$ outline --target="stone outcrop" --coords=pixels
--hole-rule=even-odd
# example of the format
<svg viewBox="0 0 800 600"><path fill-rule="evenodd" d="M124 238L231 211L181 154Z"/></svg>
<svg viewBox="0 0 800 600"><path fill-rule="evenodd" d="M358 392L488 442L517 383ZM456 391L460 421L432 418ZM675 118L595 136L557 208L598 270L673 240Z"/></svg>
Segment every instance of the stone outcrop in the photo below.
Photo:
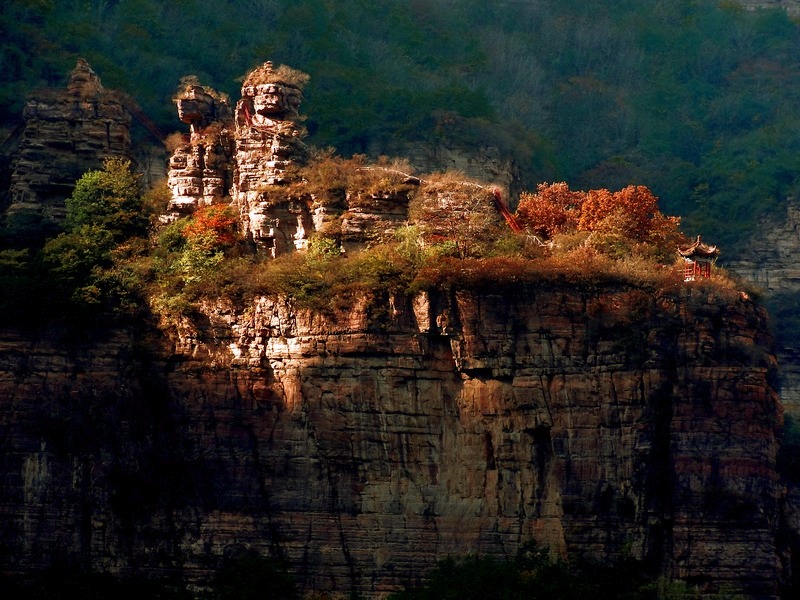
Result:
<svg viewBox="0 0 800 600"><path fill-rule="evenodd" d="M777 328L783 331L776 348L781 373L780 392L782 401L788 413L800 418L800 347L784 333L788 324L781 321L797 311L795 298L800 292L800 264L797 259L800 249L800 208L792 201L786 203L786 212L778 217L769 216L761 220L755 228L753 236L741 246L736 256L725 260L725 265L742 277L763 289L769 302L786 314L776 316L773 320Z"/></svg>
<svg viewBox="0 0 800 600"><path fill-rule="evenodd" d="M737 256L729 260L730 267L742 276L759 286L770 294L800 291L800 266L795 259L800 249L800 208L794 202L788 202L785 207L786 212L777 218L769 216L759 222L755 229L756 233L750 241L742 247Z"/></svg>
<svg viewBox="0 0 800 600"><path fill-rule="evenodd" d="M302 309L283 299L259 298L249 307L213 306L196 322L185 321L157 354L158 336L143 344L122 331L80 341L73 336L31 338L4 331L0 348L0 449L3 570L29 573L65 558L114 573L174 574L201 584L222 557L248 550L283 552L306 591L356 591L374 599L421 575L437 558L466 553L509 555L531 537L567 556L590 555L606 563L626 555L710 593L723 587L751 598L775 598L781 570L776 541L780 488L774 467L781 410L770 382L775 360L769 355L764 312L751 302L719 296L700 285L672 295L610 283L587 286L545 282L506 289L433 291L411 298L354 296L326 314Z"/></svg>
<svg viewBox="0 0 800 600"><path fill-rule="evenodd" d="M298 110L302 97L300 84L291 82L268 62L249 74L243 83L242 96L236 107L236 169L232 197L242 216L245 229L256 243L274 256L283 252L281 235L287 235L300 249L305 246L307 220L299 216L286 221L272 211L275 188L289 182L287 171L292 166L299 166L305 163L308 152L302 141Z"/></svg>
<svg viewBox="0 0 800 600"><path fill-rule="evenodd" d="M800 0L739 0L740 3L746 8L750 10L765 9L784 9L789 15L794 17L800 15Z"/></svg>
<svg viewBox="0 0 800 600"><path fill-rule="evenodd" d="M131 116L118 93L104 89L99 78L86 61L81 59L71 74L66 90L39 90L28 99L24 111L25 127L20 140L18 151L11 165L10 204L6 214L7 225L11 228L23 227L26 223L38 230L62 222L65 216L65 199L70 196L77 180L88 170L102 168L104 159L117 157L130 158L130 136Z"/></svg>
<svg viewBox="0 0 800 600"><path fill-rule="evenodd" d="M222 201L229 193L233 178L234 132L232 115L227 98L213 90L190 82L184 88L175 100L180 120L190 126L190 133L174 151L169 160L168 185L172 193L165 221L170 221L182 215L189 214L199 207Z"/></svg>
<svg viewBox="0 0 800 600"><path fill-rule="evenodd" d="M419 143L413 143L396 140L388 146L374 146L369 148L370 155L405 156L417 173L456 172L462 173L467 177L485 182L502 190L506 198L515 206L523 187L519 167L514 160L490 142L475 144L471 144L445 139L437 139Z"/></svg>
<svg viewBox="0 0 800 600"><path fill-rule="evenodd" d="M302 168L309 160L309 152L302 140L303 132L299 111L306 75L284 66L275 68L270 61L248 74L243 84L232 121L226 104L214 91L191 82L176 99L180 119L191 126L191 135L177 147L170 160L169 185L172 191L172 199L163 221L168 222L193 211L199 206L221 201L226 194L239 217L243 234L262 252L274 258L287 253L307 250L310 236L317 234L333 239L347 252L392 239L397 229L413 220L410 205L414 190L424 182L420 179L384 165L353 164L348 167L358 173L349 186L334 180L335 189L313 188L303 179ZM450 186L435 181L423 187L422 197L436 196L441 206L440 224L450 229L466 218L489 211L488 220L499 219L489 188L462 182L450 181ZM513 182L498 173L503 189L514 188ZM462 164L437 163L434 170L466 166ZM486 164L467 171L487 174Z"/></svg>

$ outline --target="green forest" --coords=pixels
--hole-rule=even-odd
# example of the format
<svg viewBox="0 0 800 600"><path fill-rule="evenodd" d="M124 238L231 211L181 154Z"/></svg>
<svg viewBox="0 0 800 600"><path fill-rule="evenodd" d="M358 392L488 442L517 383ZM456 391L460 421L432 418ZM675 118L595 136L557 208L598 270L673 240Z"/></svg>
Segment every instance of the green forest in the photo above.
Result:
<svg viewBox="0 0 800 600"><path fill-rule="evenodd" d="M85 57L107 86L130 93L165 132L180 129L170 100L182 76L193 73L205 84L237 97L240 78L252 67L266 60L289 65L312 75L303 107L311 145L336 148L341 154L390 152L395 142L439 139L496 146L519 163L527 190L544 181L566 181L574 189L647 185L660 199L664 213L682 215L684 231L731 246L751 229L756 219L796 194L800 169L800 37L797 25L781 10L745 11L735 0L510 0L488 3L483 0L172 0L7 0L0 5L0 126L8 131L20 120L25 96L38 87L61 87L78 57Z"/></svg>

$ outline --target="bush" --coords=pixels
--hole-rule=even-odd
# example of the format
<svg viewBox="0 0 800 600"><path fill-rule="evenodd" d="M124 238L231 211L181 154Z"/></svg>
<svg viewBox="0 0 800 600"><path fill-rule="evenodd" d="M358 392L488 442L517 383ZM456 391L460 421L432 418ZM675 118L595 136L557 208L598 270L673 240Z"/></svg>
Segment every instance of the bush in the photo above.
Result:
<svg viewBox="0 0 800 600"><path fill-rule="evenodd" d="M105 229L111 233L116 241L135 235L146 235L149 222L145 212L138 178L131 172L130 161L121 159L109 159L105 161L103 170L86 172L78 181L72 195L66 200L68 232L89 225Z"/></svg>
<svg viewBox="0 0 800 600"><path fill-rule="evenodd" d="M536 194L522 194L516 217L532 233L547 239L553 239L557 236L582 231L593 233L591 241L594 248L615 258L645 253L655 260L668 261L674 256L675 248L683 237L678 230L680 218L663 216L658 207L658 200L646 186L629 186L617 192L611 192L605 189L596 189L584 192L570 190L566 183L539 184Z"/></svg>
<svg viewBox="0 0 800 600"><path fill-rule="evenodd" d="M571 563L558 559L553 559L549 550L530 541L521 546L513 560L490 557L471 556L444 559L425 575L423 583L390 595L388 600L483 600L487 598L502 600L583 600L587 598L601 598L606 600L694 600L700 595L683 583L649 576L644 564L625 557L616 564L605 566L581 560ZM710 597L729 598L728 594L722 593Z"/></svg>

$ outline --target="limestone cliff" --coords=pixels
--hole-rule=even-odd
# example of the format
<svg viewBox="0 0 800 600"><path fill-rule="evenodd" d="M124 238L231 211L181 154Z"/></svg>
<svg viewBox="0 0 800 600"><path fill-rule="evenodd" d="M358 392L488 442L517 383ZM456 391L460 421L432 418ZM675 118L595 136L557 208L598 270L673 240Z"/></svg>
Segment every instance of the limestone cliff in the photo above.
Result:
<svg viewBox="0 0 800 600"><path fill-rule="evenodd" d="M564 555L590 555L607 562L628 553L659 572L711 591L725 587L753 598L776 598L781 566L776 538L780 494L774 459L782 412L770 383L775 360L768 352L764 312L748 300L722 297L701 285L666 294L609 282L582 286L553 281L492 290L434 290L414 297L344 298L330 315L301 309L284 299L262 297L247 307L216 305L162 337L153 331L97 333L81 341L49 330L35 335L3 331L0 343L0 449L3 570L28 573L66 557L82 565L119 573L174 574L200 584L222 557L249 549L284 552L306 590L357 591L375 598L420 575L435 560L451 553L512 554L519 544L533 537Z"/></svg>
<svg viewBox="0 0 800 600"><path fill-rule="evenodd" d="M175 100L180 120L190 126L190 133L175 150L169 160L168 185L172 193L166 220L174 219L191 212L198 207L221 201L228 193L232 181L233 159L233 121L227 98L211 89L188 82Z"/></svg>
<svg viewBox="0 0 800 600"><path fill-rule="evenodd" d="M800 15L800 1L796 0L738 0L742 5L749 10L766 9L784 9L790 16L795 17Z"/></svg>

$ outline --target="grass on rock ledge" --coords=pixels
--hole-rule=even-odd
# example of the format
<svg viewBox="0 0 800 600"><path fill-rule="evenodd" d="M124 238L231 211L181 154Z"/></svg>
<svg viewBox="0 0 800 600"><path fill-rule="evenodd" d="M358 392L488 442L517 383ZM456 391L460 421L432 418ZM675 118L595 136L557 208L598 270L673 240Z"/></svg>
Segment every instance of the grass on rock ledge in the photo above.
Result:
<svg viewBox="0 0 800 600"><path fill-rule="evenodd" d="M323 312L334 312L350 305L354 298L371 298L377 302L389 295L415 294L422 291L455 289L504 290L527 284L553 285L564 284L592 287L613 284L643 288L657 295L677 295L688 287L735 302L741 286L721 270L715 270L711 279L685 284L682 280L681 263L666 264L640 255L611 256L589 245L560 248L538 247L525 235L507 234L476 255L460 257L451 243L422 245L415 225L397 230L396 241L344 255L330 238L313 239L308 253L291 253L272 260L232 251L205 273L188 275L175 272L168 262L152 273L146 289L152 306L168 320L173 316L189 315L208 302L224 297L243 307L259 296L281 296L291 298L296 307Z"/></svg>

